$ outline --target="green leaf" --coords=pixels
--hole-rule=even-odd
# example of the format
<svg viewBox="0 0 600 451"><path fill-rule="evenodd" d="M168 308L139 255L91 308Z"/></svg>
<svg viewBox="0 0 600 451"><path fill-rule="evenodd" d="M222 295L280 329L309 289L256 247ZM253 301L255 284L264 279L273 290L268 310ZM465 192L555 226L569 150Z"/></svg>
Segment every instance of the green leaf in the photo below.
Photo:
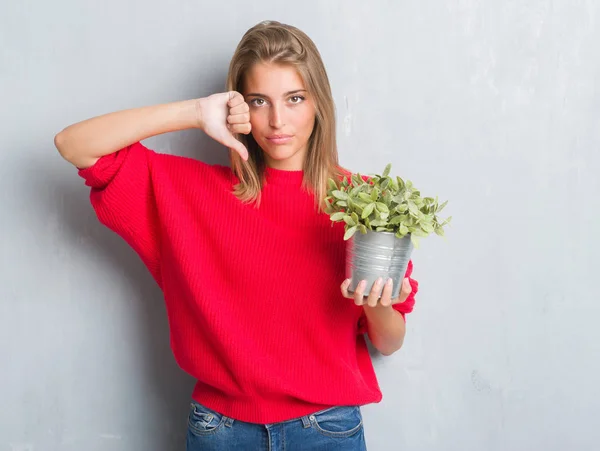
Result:
<svg viewBox="0 0 600 451"><path fill-rule="evenodd" d="M399 188L397 182L394 178L389 178L390 181L389 186L391 190L395 192L398 191Z"/></svg>
<svg viewBox="0 0 600 451"><path fill-rule="evenodd" d="M441 212L446 205L447 205L448 201L447 199L446 201L439 206L436 210L436 214L437 213Z"/></svg>
<svg viewBox="0 0 600 451"><path fill-rule="evenodd" d="M429 214L422 214L421 212L420 218L420 222L422 223L431 224L433 221L433 215Z"/></svg>
<svg viewBox="0 0 600 451"><path fill-rule="evenodd" d="M388 224L386 220L382 219L376 219L370 222L371 226L376 227L386 226Z"/></svg>
<svg viewBox="0 0 600 451"><path fill-rule="evenodd" d="M358 198L354 198L355 203L363 208L371 202L369 201L367 202L363 200Z"/></svg>
<svg viewBox="0 0 600 451"><path fill-rule="evenodd" d="M372 201L371 196L363 192L360 192L358 195L359 198L365 201L370 203Z"/></svg>
<svg viewBox="0 0 600 451"><path fill-rule="evenodd" d="M346 214L343 218L344 222L347 224L351 226L354 226L358 224L353 220L351 216Z"/></svg>
<svg viewBox="0 0 600 451"><path fill-rule="evenodd" d="M366 183L364 181L363 184L359 186L359 191L362 192L368 191L371 187L372 186Z"/></svg>
<svg viewBox="0 0 600 451"><path fill-rule="evenodd" d="M438 235L443 237L444 236L444 231L442 227L439 227L435 228L435 233Z"/></svg>
<svg viewBox="0 0 600 451"><path fill-rule="evenodd" d="M338 200L335 204L336 206L343 207L347 207L348 205L348 203L347 202L342 200Z"/></svg>
<svg viewBox="0 0 600 451"><path fill-rule="evenodd" d="M353 219L356 224L360 223L359 222L359 218L357 214L355 213L357 212L352 212L351 214L351 218Z"/></svg>
<svg viewBox="0 0 600 451"><path fill-rule="evenodd" d="M407 227L403 224L401 224L399 228L399 232L403 235L405 235L410 232L409 231Z"/></svg>
<svg viewBox="0 0 600 451"><path fill-rule="evenodd" d="M419 241L418 237L413 234L411 234L410 237L411 237L411 241L414 247L417 249L419 248Z"/></svg>
<svg viewBox="0 0 600 451"><path fill-rule="evenodd" d="M381 227L377 227L376 230L376 231L380 232L389 230L386 228L388 227L379 226Z"/></svg>
<svg viewBox="0 0 600 451"><path fill-rule="evenodd" d="M391 170L392 164L390 163L388 164L387 164L384 170L382 175L383 177L387 177L389 174Z"/></svg>
<svg viewBox="0 0 600 451"><path fill-rule="evenodd" d="M445 225L449 224L452 218L452 216L448 217L441 225L441 226L445 226Z"/></svg>
<svg viewBox="0 0 600 451"><path fill-rule="evenodd" d="M413 217L418 217L419 211L419 210L415 203L411 201L409 201L408 204L408 209L411 215L415 216Z"/></svg>
<svg viewBox="0 0 600 451"><path fill-rule="evenodd" d="M338 188L337 184L336 183L333 179L329 178L328 181L328 188L331 190L337 190Z"/></svg>
<svg viewBox="0 0 600 451"><path fill-rule="evenodd" d="M398 215L396 216L395 216L387 223L390 225L397 225L401 223L402 221L402 216Z"/></svg>
<svg viewBox="0 0 600 451"><path fill-rule="evenodd" d="M375 207L375 203L369 203L364 209L361 215L362 219L364 219L370 216L373 211Z"/></svg>
<svg viewBox="0 0 600 451"><path fill-rule="evenodd" d="M383 200L386 205L391 205L393 200L392 197L392 193L391 195L390 191L386 191L383 196Z"/></svg>
<svg viewBox="0 0 600 451"><path fill-rule="evenodd" d="M366 234L367 233L367 229L365 225L363 224L358 224L359 229L362 234Z"/></svg>
<svg viewBox="0 0 600 451"><path fill-rule="evenodd" d="M375 201L378 199L380 191L379 190L377 187L374 187L371 193L370 200Z"/></svg>
<svg viewBox="0 0 600 451"><path fill-rule="evenodd" d="M428 235L429 234L425 231L419 228L416 228L411 234L411 235L415 235L419 237L427 237Z"/></svg>
<svg viewBox="0 0 600 451"><path fill-rule="evenodd" d="M386 177L380 185L381 189L383 190L387 188L390 182L390 178L388 177Z"/></svg>
<svg viewBox="0 0 600 451"><path fill-rule="evenodd" d="M357 226L354 226L347 229L344 236L344 240L347 240L352 237L357 230Z"/></svg>
<svg viewBox="0 0 600 451"><path fill-rule="evenodd" d="M404 191L401 191L396 194L392 198L395 203L400 204L404 202L405 200L405 195Z"/></svg>
<svg viewBox="0 0 600 451"><path fill-rule="evenodd" d="M396 178L398 185L399 189L403 190L405 187L406 186L405 183L401 177L397 176Z"/></svg>
<svg viewBox="0 0 600 451"><path fill-rule="evenodd" d="M402 204L400 204L397 208L396 206L397 211L401 213L405 213L408 209L408 204L404 203Z"/></svg>
<svg viewBox="0 0 600 451"><path fill-rule="evenodd" d="M381 202L376 202L376 206L377 208L380 212L384 212L389 213L389 209L387 205Z"/></svg>
<svg viewBox="0 0 600 451"><path fill-rule="evenodd" d="M332 195L336 198L342 200L347 200L349 196L348 195L346 192L338 190L334 190L333 192L332 190Z"/></svg>
<svg viewBox="0 0 600 451"><path fill-rule="evenodd" d="M434 232L434 228L431 224L425 223L421 223L421 227L425 232L430 233Z"/></svg>
<svg viewBox="0 0 600 451"><path fill-rule="evenodd" d="M335 222L343 220L343 219L346 214L347 213L341 212L336 212L330 216L330 220Z"/></svg>

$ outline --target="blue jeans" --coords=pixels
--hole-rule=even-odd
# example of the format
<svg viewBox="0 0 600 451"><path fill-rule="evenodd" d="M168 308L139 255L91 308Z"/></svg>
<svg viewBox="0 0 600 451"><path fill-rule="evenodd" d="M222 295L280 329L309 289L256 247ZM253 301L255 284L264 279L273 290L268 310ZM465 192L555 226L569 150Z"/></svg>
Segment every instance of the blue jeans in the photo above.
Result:
<svg viewBox="0 0 600 451"><path fill-rule="evenodd" d="M366 451L362 415L359 406L341 406L331 408L298 418L271 424L261 424L249 423L227 417L216 412L192 400L189 413L186 451L285 451L334 451L338 450L349 451Z"/></svg>

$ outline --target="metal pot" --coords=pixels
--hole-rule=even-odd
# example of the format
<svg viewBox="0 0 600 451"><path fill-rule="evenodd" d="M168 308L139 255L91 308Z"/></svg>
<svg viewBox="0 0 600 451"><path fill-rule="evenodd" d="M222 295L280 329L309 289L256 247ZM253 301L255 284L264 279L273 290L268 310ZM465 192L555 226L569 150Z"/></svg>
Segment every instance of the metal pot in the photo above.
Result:
<svg viewBox="0 0 600 451"><path fill-rule="evenodd" d="M377 279L382 276L384 284L388 278L393 278L393 287L392 298L396 298L399 294L413 248L412 242L409 235L399 239L393 232L380 232L368 230L365 235L357 231L348 241L346 253L346 278L350 278L351 282L348 291L353 293L361 280L367 280L367 285L363 294L368 295ZM379 296L383 290L383 284Z"/></svg>

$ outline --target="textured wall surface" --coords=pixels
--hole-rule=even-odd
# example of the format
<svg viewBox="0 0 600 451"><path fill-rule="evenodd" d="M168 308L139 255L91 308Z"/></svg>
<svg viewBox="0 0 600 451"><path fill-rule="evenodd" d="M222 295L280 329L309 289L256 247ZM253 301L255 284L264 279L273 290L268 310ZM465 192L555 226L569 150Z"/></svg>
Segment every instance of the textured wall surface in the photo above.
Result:
<svg viewBox="0 0 600 451"><path fill-rule="evenodd" d="M415 273L421 288L403 349L391 357L373 356L384 395L382 403L363 407L369 450L466 451L595 450L600 437L596 416L600 407L600 344L597 280L599 246L600 96L600 7L598 2L569 0L480 1L476 0L386 1L220 2L113 0L94 2L3 1L0 15L0 451L149 451L182 450L192 380L179 369L170 354L166 316L160 293L136 255L118 237L100 225L93 214L83 182L53 148L53 135L70 123L110 111L203 96L222 90L228 62L243 32L260 20L275 19L299 26L315 40L325 60L336 100L341 163L360 173L380 172L389 161L393 172L413 181L422 192L451 200L446 212L455 218L445 241L432 236L414 253ZM225 150L195 130L160 136L146 141L154 150L196 157L211 163L227 163Z"/></svg>

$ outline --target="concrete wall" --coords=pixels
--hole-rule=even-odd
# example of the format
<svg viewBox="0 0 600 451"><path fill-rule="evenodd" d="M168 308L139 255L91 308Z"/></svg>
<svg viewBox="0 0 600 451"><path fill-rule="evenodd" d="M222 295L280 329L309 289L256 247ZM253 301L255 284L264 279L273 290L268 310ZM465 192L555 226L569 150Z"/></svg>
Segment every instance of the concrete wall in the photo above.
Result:
<svg viewBox="0 0 600 451"><path fill-rule="evenodd" d="M502 2L467 0L385 2L381 1L222 2L111 0L92 2L3 1L0 12L0 451L155 451L182 450L188 403L193 381L176 366L169 350L167 322L161 294L135 254L117 237L98 223L88 202L88 191L71 167L59 157L51 142L55 133L72 122L113 110L203 96L222 90L229 59L244 30L261 20L272 18L301 27L317 42L326 63L336 98L341 164L364 173L379 171L392 161L394 172L412 180L422 191L451 200L446 210L455 217L446 242L436 237L424 241L413 260L421 288L415 312L410 316L404 349L390 358L374 357L385 401L363 408L370 451L589 450L597 449L600 369L599 297L597 289L599 241L600 99L600 4L573 0ZM227 162L224 150L195 130L148 139L155 150L193 156L214 164Z"/></svg>

